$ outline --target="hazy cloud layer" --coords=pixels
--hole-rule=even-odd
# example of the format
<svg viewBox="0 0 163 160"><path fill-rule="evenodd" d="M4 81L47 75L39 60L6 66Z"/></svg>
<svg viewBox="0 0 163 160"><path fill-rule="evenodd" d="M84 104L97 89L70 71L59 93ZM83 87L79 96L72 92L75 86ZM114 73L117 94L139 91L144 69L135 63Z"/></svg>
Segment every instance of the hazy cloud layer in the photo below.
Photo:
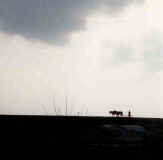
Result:
<svg viewBox="0 0 163 160"><path fill-rule="evenodd" d="M17 34L22 36L26 38L44 41L49 42L59 43L63 43L68 40L69 34L73 32L78 31L84 28L86 23L86 17L92 13L97 10L102 10L111 14L114 14L119 12L126 7L131 4L139 3L145 0L13 0L15 1L7 0L0 0L0 29L8 33Z"/></svg>
<svg viewBox="0 0 163 160"><path fill-rule="evenodd" d="M147 71L152 72L158 72L163 71L163 56L162 52L163 48L163 42L162 40L163 34L159 33L160 34L156 33L154 35L154 33L145 37L147 38L145 39L143 44L144 48L144 50L143 59L145 63L145 67Z"/></svg>
<svg viewBox="0 0 163 160"><path fill-rule="evenodd" d="M88 109L88 115L108 115L108 110L114 109L123 110L126 114L129 108L130 108L135 116L142 116L163 117L163 103L162 99L163 91L163 57L162 53L163 47L163 24L162 20L163 8L163 0L147 0L141 5L135 6L136 2L142 2L141 0L137 1L117 0L98 0L64 1L33 1L17 0L11 1L9 6L8 0L0 1L0 47L1 51L0 56L0 110L1 114L54 114L52 97L55 96L55 103L59 110L64 114L65 109L66 95L68 100L68 111L73 114ZM63 43L70 38L68 45L50 45L52 44ZM50 42L50 44L44 43L45 42ZM36 40L34 44L32 40Z"/></svg>

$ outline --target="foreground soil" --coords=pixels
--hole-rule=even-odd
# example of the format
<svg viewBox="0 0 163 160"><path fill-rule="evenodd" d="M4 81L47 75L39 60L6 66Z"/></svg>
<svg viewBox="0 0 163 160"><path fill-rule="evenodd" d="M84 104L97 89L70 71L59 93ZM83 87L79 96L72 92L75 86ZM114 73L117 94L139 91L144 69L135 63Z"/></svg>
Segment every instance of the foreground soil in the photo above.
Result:
<svg viewBox="0 0 163 160"><path fill-rule="evenodd" d="M102 158L102 156L109 157L113 156L115 158L117 157L122 158L137 159L151 157L155 157L162 154L163 150L163 119L155 118L114 117L101 117L67 116L29 116L21 115L23 116L9 115L0 115L0 131L1 145L4 151L13 152L19 156L20 152L28 155L32 153L40 155L43 154L55 156L60 154L60 157L65 155L71 158L76 155L81 155L78 157L85 157L86 155L92 157L96 157L98 156Z"/></svg>

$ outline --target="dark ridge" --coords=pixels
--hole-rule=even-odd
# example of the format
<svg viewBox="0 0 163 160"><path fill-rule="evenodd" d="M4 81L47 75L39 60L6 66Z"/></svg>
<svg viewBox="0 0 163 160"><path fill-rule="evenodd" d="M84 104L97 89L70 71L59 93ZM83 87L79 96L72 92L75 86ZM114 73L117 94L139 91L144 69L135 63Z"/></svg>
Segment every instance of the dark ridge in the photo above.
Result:
<svg viewBox="0 0 163 160"><path fill-rule="evenodd" d="M150 118L128 117L107 117L73 116L52 116L30 115L0 115L0 135L1 139L0 143L4 150L12 152L17 153L16 150L22 153L35 154L42 154L54 156L59 154L60 156L65 154L71 158L76 154L83 156L88 155L92 157L100 156L100 157L108 155L123 158L119 155L123 154L127 159L131 156L135 155L132 159L137 158L148 157L159 155L163 150L163 119L159 118Z"/></svg>

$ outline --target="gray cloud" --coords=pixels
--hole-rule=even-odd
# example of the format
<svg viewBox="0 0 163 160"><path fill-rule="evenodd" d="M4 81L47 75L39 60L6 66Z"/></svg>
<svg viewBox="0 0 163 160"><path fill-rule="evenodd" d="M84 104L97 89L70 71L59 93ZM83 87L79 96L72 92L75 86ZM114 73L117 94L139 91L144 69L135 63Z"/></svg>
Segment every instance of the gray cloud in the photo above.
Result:
<svg viewBox="0 0 163 160"><path fill-rule="evenodd" d="M127 6L134 3L143 2L143 0L13 0L15 1L7 0L0 0L0 29L4 32L11 34L17 34L29 39L39 40L47 42L52 42L56 44L59 43L63 43L67 41L71 33L77 31L84 29L86 22L86 17L91 14L96 10L104 10L109 13L113 14L119 12Z"/></svg>
<svg viewBox="0 0 163 160"><path fill-rule="evenodd" d="M126 46L128 45L124 46L126 45L122 45L114 49L113 55L114 53L114 58L113 62L115 65L120 64L118 65L122 64L132 61L134 61L134 56L135 52L133 47L131 46Z"/></svg>
<svg viewBox="0 0 163 160"><path fill-rule="evenodd" d="M146 70L150 72L158 72L163 71L163 53L162 55L163 45L162 39L163 35L161 34L156 33L158 32L153 32L153 33L145 37L147 38L145 39L143 44L144 48L143 56L143 60L145 64Z"/></svg>

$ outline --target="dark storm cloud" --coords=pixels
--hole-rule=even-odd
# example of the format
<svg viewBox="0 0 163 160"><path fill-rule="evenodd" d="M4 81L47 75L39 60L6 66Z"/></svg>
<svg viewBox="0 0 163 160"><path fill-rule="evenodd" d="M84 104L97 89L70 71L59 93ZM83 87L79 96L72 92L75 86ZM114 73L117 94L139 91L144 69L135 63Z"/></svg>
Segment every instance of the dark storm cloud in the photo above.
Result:
<svg viewBox="0 0 163 160"><path fill-rule="evenodd" d="M0 29L4 32L11 34L17 34L22 36L26 38L39 40L48 42L61 43L65 42L68 38L70 33L84 29L85 25L85 20L87 16L91 14L96 10L104 9L106 11L113 14L119 12L130 4L142 2L144 0L0 0Z"/></svg>

